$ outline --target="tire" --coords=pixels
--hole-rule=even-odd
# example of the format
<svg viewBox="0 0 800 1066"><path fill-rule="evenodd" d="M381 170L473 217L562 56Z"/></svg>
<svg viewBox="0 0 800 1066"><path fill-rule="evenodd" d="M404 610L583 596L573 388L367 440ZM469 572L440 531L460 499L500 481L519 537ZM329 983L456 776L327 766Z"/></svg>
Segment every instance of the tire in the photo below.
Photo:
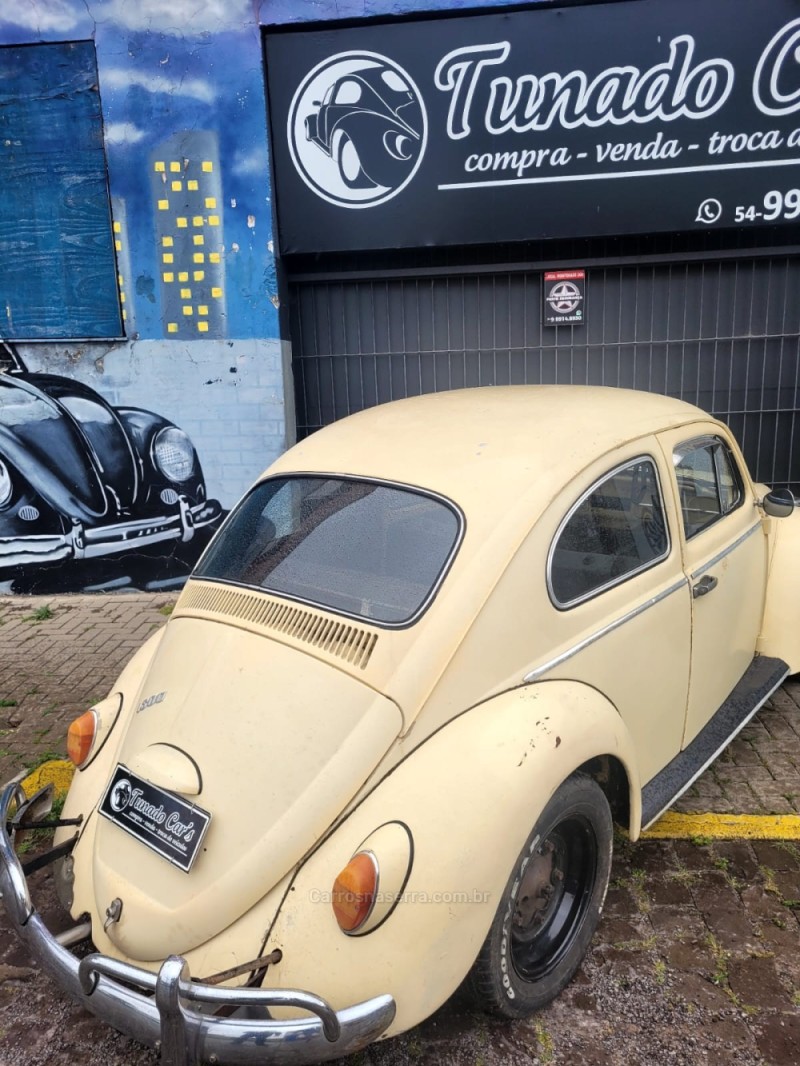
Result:
<svg viewBox="0 0 800 1066"><path fill-rule="evenodd" d="M609 805L602 789L590 778L578 772L566 780L550 799L516 862L487 937L467 979L466 990L478 1007L503 1018L520 1019L545 1006L561 992L577 971L599 921L609 881L613 844L613 825Z"/></svg>

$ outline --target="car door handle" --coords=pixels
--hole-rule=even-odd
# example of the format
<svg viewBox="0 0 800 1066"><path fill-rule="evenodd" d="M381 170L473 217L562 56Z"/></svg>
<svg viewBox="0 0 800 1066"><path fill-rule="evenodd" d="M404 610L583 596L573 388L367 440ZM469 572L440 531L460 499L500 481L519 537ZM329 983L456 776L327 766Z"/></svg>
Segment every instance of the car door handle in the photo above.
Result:
<svg viewBox="0 0 800 1066"><path fill-rule="evenodd" d="M714 589L718 583L718 579L710 575L704 576L693 586L692 591L693 598L701 597L706 595Z"/></svg>

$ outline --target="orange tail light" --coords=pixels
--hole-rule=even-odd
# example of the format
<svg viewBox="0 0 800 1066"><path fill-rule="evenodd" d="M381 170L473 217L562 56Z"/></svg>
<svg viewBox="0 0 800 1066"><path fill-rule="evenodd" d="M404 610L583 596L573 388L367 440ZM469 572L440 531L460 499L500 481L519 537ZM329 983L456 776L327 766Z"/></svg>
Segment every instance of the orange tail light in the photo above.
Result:
<svg viewBox="0 0 800 1066"><path fill-rule="evenodd" d="M86 761L91 751L97 728L97 717L94 711L89 710L73 721L69 727L67 737L67 755L77 768L81 767Z"/></svg>
<svg viewBox="0 0 800 1066"><path fill-rule="evenodd" d="M374 906L377 893L379 875L377 861L372 852L363 851L356 854L339 874L335 880L332 893L332 906L337 921L341 929L347 933L354 933L366 922Z"/></svg>

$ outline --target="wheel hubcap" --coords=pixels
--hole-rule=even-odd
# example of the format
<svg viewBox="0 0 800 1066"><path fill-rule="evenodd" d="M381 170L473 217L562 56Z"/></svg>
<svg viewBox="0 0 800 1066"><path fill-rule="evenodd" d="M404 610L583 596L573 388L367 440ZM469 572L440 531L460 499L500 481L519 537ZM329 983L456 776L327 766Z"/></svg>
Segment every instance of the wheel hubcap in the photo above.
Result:
<svg viewBox="0 0 800 1066"><path fill-rule="evenodd" d="M597 864L597 841L589 824L584 818L574 817L555 825L531 856L521 878L511 919L511 960L518 975L524 980L533 982L540 979L552 970L568 951L580 929L592 895Z"/></svg>
<svg viewBox="0 0 800 1066"><path fill-rule="evenodd" d="M530 940L549 920L556 909L563 894L564 871L559 863L554 842L548 838L533 855L527 867L519 889L512 923L518 940Z"/></svg>

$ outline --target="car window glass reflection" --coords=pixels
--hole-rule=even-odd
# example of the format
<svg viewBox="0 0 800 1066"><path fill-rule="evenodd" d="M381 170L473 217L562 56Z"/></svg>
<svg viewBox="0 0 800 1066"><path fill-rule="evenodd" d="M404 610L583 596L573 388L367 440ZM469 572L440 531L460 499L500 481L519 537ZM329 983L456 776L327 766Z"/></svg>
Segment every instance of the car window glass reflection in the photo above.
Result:
<svg viewBox="0 0 800 1066"><path fill-rule="evenodd" d="M679 492L685 536L689 539L708 527L735 508L742 499L741 483L733 458L721 438L711 437L684 443L674 451L674 463Z"/></svg>
<svg viewBox="0 0 800 1066"><path fill-rule="evenodd" d="M655 465L649 460L638 460L614 472L591 489L576 505L558 533L550 556L549 579L551 594L559 607L571 606L653 564L669 552L669 539Z"/></svg>
<svg viewBox="0 0 800 1066"><path fill-rule="evenodd" d="M196 576L226 580L261 588L363 618L393 625L408 622L422 609L450 559L461 529L458 513L438 498L377 483L335 478L296 477L266 481L256 487L235 513L197 570Z"/></svg>

